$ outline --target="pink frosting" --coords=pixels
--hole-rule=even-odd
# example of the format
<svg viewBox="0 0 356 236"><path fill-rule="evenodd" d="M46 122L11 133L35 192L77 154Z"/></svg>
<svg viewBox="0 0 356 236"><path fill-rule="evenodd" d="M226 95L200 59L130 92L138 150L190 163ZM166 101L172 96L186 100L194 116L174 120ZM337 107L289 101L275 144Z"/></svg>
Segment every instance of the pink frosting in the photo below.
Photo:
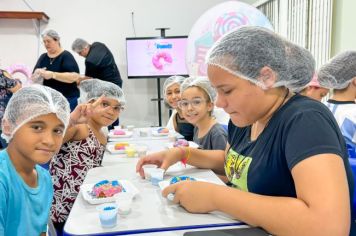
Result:
<svg viewBox="0 0 356 236"><path fill-rule="evenodd" d="M114 130L114 135L124 135L127 133L123 130Z"/></svg>

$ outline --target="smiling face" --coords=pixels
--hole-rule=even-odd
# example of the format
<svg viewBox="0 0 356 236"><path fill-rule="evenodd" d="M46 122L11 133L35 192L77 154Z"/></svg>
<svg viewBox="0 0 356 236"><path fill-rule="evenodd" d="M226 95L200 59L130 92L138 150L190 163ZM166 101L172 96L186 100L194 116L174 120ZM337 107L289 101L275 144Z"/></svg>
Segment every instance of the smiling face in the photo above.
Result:
<svg viewBox="0 0 356 236"><path fill-rule="evenodd" d="M189 123L196 125L203 120L210 117L210 114L212 110L214 105L213 104L210 100L206 92L198 87L190 87L188 88L182 92L181 97L181 101L178 103L180 104L179 108L182 110L183 116Z"/></svg>
<svg viewBox="0 0 356 236"><path fill-rule="evenodd" d="M239 127L244 127L250 125L259 120L264 118L278 97L277 92L276 94L277 89L269 89L265 90L246 80L231 74L217 66L209 65L208 68L208 76L212 86L216 88L217 92L217 97L215 103L215 105L224 109L230 116L232 122Z"/></svg>
<svg viewBox="0 0 356 236"><path fill-rule="evenodd" d="M178 100L179 102L181 98L180 91L180 84L176 83L174 83L166 89L166 93L165 94L166 100L169 105L170 106L175 109L177 109L178 105Z"/></svg>
<svg viewBox="0 0 356 236"><path fill-rule="evenodd" d="M108 126L118 119L120 113L123 109L123 108L117 100L109 98L104 98L101 103L96 109L95 114L89 118L101 126Z"/></svg>
<svg viewBox="0 0 356 236"><path fill-rule="evenodd" d="M24 165L31 166L35 164L43 164L48 162L58 151L62 144L63 139L64 125L57 117L54 113L50 113L52 114L42 115L37 117L31 120L20 127L15 133L9 144L9 150L10 156L16 156L16 162Z"/></svg>

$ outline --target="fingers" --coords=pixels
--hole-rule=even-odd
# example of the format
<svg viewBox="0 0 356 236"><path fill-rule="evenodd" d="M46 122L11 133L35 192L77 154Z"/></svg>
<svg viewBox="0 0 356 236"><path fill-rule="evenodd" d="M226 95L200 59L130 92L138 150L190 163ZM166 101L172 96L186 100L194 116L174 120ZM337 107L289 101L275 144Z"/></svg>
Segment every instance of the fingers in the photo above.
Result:
<svg viewBox="0 0 356 236"><path fill-rule="evenodd" d="M175 183L177 184L170 185L164 189L163 188L162 195L162 196L168 198L175 204L180 204L180 194L178 194L178 193L181 183Z"/></svg>
<svg viewBox="0 0 356 236"><path fill-rule="evenodd" d="M97 100L96 98L96 102L95 100L93 104L92 102L92 107L95 108L102 103L102 102L105 97L105 95L100 96Z"/></svg>

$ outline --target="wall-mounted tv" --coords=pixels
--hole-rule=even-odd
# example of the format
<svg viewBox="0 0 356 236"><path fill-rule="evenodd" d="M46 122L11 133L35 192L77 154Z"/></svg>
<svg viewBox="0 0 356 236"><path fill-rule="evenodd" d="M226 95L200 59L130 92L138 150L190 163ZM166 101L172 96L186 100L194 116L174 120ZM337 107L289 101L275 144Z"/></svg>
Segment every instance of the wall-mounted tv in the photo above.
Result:
<svg viewBox="0 0 356 236"><path fill-rule="evenodd" d="M127 69L128 77L129 79L140 78L163 78L175 75L187 76L188 74L186 63L187 36L171 36L167 37L155 37L133 38L126 38Z"/></svg>

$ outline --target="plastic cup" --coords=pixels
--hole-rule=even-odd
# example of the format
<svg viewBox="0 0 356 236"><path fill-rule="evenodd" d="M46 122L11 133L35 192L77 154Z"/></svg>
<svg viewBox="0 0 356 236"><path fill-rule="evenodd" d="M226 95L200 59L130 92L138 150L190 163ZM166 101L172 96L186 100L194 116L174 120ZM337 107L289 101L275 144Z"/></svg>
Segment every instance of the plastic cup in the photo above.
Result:
<svg viewBox="0 0 356 236"><path fill-rule="evenodd" d="M101 224L102 227L105 228L111 228L116 226L117 224L118 207L117 204L113 203L105 203L107 204L103 204L97 207L97 209L99 212L99 217Z"/></svg>
<svg viewBox="0 0 356 236"><path fill-rule="evenodd" d="M151 178L151 174L152 170L156 169L157 167L157 165L151 164L145 164L147 165L143 165L142 167L144 171L145 178L146 180L150 180Z"/></svg>
<svg viewBox="0 0 356 236"><path fill-rule="evenodd" d="M118 207L118 211L120 215L126 215L130 213L131 209L131 207L133 199L133 195L129 193L125 192L123 192L116 195L115 196L115 200Z"/></svg>
<svg viewBox="0 0 356 236"><path fill-rule="evenodd" d="M169 134L168 137L169 142L173 142L177 141L177 139L176 134Z"/></svg>
<svg viewBox="0 0 356 236"><path fill-rule="evenodd" d="M140 129L139 132L140 137L148 137L149 134L149 130L146 128L142 128L144 129Z"/></svg>
<svg viewBox="0 0 356 236"><path fill-rule="evenodd" d="M140 157L147 155L147 153L148 147L144 145L138 145L140 146L136 146L136 150L139 158Z"/></svg>
<svg viewBox="0 0 356 236"><path fill-rule="evenodd" d="M161 181L163 181L163 178L165 170L160 168L156 168L156 169L151 170L151 183L156 186L158 186L158 183Z"/></svg>
<svg viewBox="0 0 356 236"><path fill-rule="evenodd" d="M120 125L116 126L114 126L114 130L121 130L122 128L122 126Z"/></svg>

